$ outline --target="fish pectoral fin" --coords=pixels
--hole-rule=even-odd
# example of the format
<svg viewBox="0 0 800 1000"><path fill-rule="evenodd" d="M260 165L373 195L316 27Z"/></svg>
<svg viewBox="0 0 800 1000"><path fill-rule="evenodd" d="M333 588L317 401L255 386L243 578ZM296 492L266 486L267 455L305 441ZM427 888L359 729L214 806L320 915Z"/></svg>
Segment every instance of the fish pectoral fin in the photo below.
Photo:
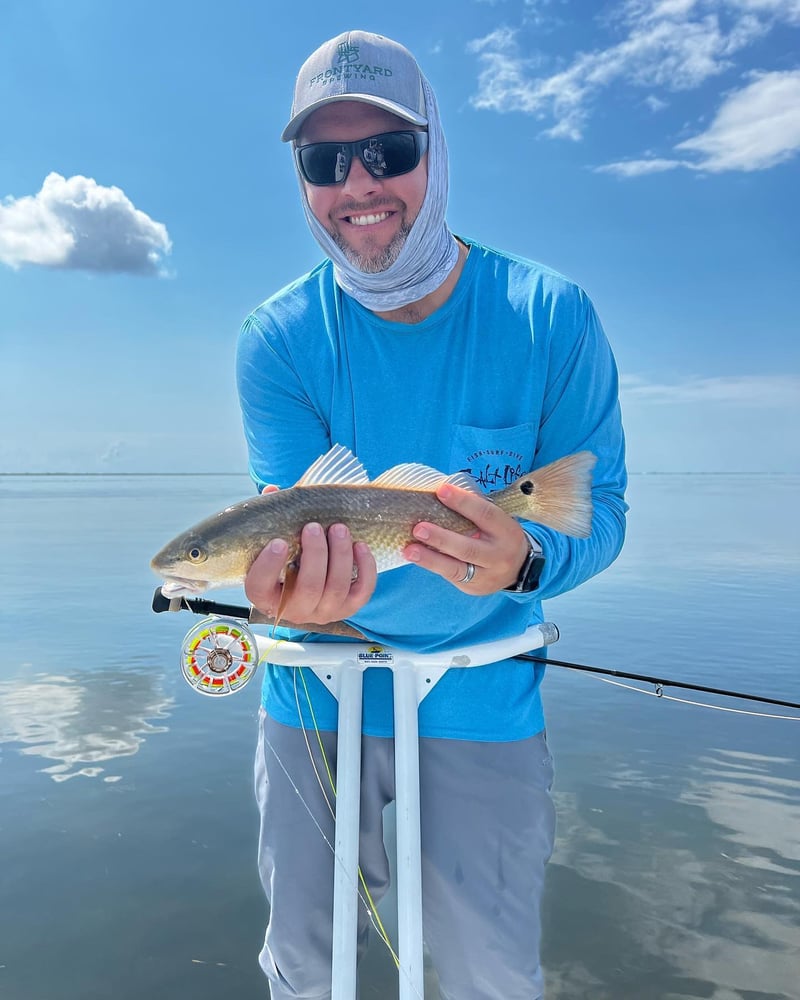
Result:
<svg viewBox="0 0 800 1000"><path fill-rule="evenodd" d="M325 454L321 456L312 464L297 483L295 487L305 487L313 485L332 484L365 485L369 483L368 475L362 464L351 451L343 446L336 444Z"/></svg>
<svg viewBox="0 0 800 1000"><path fill-rule="evenodd" d="M373 481L372 485L386 488L421 491L434 491L445 482L451 483L465 489L472 491L477 491L477 487L473 479L465 473L461 472L448 475L431 467L417 463L406 463L395 466L383 473Z"/></svg>
<svg viewBox="0 0 800 1000"><path fill-rule="evenodd" d="M281 597L276 611L274 617L273 629L276 629L281 623L286 605L294 590L297 578L299 567L297 561L291 560L286 565L283 575L283 583Z"/></svg>

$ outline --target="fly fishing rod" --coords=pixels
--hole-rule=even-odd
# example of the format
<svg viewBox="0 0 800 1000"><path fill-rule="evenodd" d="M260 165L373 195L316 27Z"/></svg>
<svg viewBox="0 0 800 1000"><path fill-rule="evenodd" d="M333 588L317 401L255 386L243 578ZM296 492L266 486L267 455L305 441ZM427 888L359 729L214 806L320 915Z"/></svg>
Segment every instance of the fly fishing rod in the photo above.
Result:
<svg viewBox="0 0 800 1000"><path fill-rule="evenodd" d="M740 692L647 675L634 673L535 656L531 654L518 654L515 659L530 661L586 672L648 683L654 685L659 696L663 688L672 687L688 690L789 708L800 709L800 703Z"/></svg>
<svg viewBox="0 0 800 1000"><path fill-rule="evenodd" d="M537 656L530 653L520 653L512 658L573 670L651 684L659 697L664 688L675 688L730 698L800 710L800 703L750 693L740 692L657 676L629 672ZM207 599L181 597L170 599L163 596L161 589L156 588L151 608L157 613L186 610L196 614L243 619L253 624L276 624L274 619L262 614L252 607L225 604ZM343 622L323 626L311 623L293 624L292 629L296 631L339 635L369 641L362 633Z"/></svg>

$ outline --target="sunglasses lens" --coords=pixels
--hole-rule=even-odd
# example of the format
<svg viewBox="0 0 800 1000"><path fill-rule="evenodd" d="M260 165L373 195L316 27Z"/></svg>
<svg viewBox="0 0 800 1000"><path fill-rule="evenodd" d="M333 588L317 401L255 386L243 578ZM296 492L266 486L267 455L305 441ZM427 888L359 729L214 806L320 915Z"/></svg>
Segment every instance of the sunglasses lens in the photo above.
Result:
<svg viewBox="0 0 800 1000"><path fill-rule="evenodd" d="M298 149L298 158L304 177L309 183L317 185L326 185L338 183L344 180L348 171L350 160L350 154L347 147L336 143L314 143Z"/></svg>
<svg viewBox="0 0 800 1000"><path fill-rule="evenodd" d="M296 154L304 179L314 185L330 185L341 183L348 174L352 156L357 152L366 169L375 177L393 177L409 172L417 166L421 155L427 147L427 133L421 132L402 131L386 133L353 143L335 143L329 142L313 143L297 148Z"/></svg>
<svg viewBox="0 0 800 1000"><path fill-rule="evenodd" d="M381 135L364 140L360 148L360 156L369 172L375 177L393 177L409 172L417 165L419 158L415 136L420 133L406 132L395 132Z"/></svg>

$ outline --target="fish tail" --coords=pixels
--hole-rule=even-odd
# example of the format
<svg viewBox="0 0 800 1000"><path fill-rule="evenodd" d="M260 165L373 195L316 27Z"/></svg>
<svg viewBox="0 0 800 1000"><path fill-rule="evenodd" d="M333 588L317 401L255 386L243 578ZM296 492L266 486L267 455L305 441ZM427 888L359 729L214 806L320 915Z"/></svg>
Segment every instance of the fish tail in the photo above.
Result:
<svg viewBox="0 0 800 1000"><path fill-rule="evenodd" d="M574 537L584 538L590 536L592 519L592 471L597 457L589 451L583 451L558 460L523 476L510 486L492 496L492 500L504 511L514 516L533 521Z"/></svg>

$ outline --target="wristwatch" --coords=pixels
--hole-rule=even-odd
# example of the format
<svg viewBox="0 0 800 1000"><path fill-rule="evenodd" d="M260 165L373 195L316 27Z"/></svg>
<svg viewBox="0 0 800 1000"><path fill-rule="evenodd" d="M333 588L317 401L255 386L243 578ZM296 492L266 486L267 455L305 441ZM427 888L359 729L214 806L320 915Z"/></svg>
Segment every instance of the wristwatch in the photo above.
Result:
<svg viewBox="0 0 800 1000"><path fill-rule="evenodd" d="M510 586L504 589L508 592L515 593L531 593L538 588L539 581L545 562L541 545L529 532L525 531L529 544L529 552L520 569L516 582Z"/></svg>

